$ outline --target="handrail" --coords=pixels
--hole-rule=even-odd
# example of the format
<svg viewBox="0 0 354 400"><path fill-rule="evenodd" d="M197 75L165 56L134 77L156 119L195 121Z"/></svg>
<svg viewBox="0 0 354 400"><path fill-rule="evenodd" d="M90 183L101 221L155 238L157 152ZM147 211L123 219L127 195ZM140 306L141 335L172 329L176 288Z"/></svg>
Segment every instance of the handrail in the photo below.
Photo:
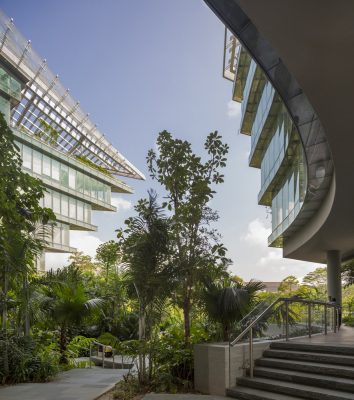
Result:
<svg viewBox="0 0 354 400"><path fill-rule="evenodd" d="M249 325L231 342L229 342L229 379L231 383L231 347L233 347L249 332L249 374L252 379L254 366L253 357L253 327L271 310L279 303L283 303L286 305L285 326L285 339L289 341L289 303L302 303L308 305L308 319L309 337L311 337L312 329L311 322L312 316L311 305L320 305L324 306L324 312L325 328L324 333L327 334L327 309L332 306L333 310L333 331L336 333L340 326L340 315L339 311L341 308L338 304L331 302L327 302L315 300L309 300L294 296L295 297L287 298L281 297L276 299L271 304L249 323Z"/></svg>
<svg viewBox="0 0 354 400"><path fill-rule="evenodd" d="M97 341L92 341L90 344L90 353L89 357L90 361L91 361L92 355L92 347L95 346L102 346L102 368L104 368L105 364L105 360L106 356L105 355L105 349L106 347L110 347L112 350L112 358L113 362L112 367L115 368L115 360L114 362L115 354L115 350L117 350L112 347L114 346L104 344ZM90 369L91 367L91 362L90 363Z"/></svg>

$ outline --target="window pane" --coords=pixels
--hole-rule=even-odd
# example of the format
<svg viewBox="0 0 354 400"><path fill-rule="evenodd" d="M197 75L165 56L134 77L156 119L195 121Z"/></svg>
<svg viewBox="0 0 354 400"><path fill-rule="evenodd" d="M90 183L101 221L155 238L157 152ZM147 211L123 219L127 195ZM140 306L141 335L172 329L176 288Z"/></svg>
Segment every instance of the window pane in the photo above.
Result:
<svg viewBox="0 0 354 400"><path fill-rule="evenodd" d="M82 173L78 171L76 173L76 182L77 190L82 193L83 193L84 189L84 177Z"/></svg>
<svg viewBox="0 0 354 400"><path fill-rule="evenodd" d="M59 162L53 159L52 160L52 178L55 180L59 181L60 172L59 171Z"/></svg>
<svg viewBox="0 0 354 400"><path fill-rule="evenodd" d="M77 188L76 187L76 171L74 169L70 168L69 169L69 187L73 189Z"/></svg>
<svg viewBox="0 0 354 400"><path fill-rule="evenodd" d="M70 198L70 218L76 219L76 200Z"/></svg>
<svg viewBox="0 0 354 400"><path fill-rule="evenodd" d="M58 225L53 227L53 242L57 244L61 244L61 231L59 223Z"/></svg>
<svg viewBox="0 0 354 400"><path fill-rule="evenodd" d="M33 172L38 173L36 174L41 174L42 172L42 154L35 150L33 150Z"/></svg>
<svg viewBox="0 0 354 400"><path fill-rule="evenodd" d="M69 216L69 209L68 200L68 196L64 195L61 195L61 215L65 216Z"/></svg>
<svg viewBox="0 0 354 400"><path fill-rule="evenodd" d="M69 173L69 169L68 166L62 163L60 163L60 183L64 186L68 187L68 182L69 176L68 178Z"/></svg>
<svg viewBox="0 0 354 400"><path fill-rule="evenodd" d="M47 208L52 208L52 194L49 192L45 192L44 195L44 206Z"/></svg>
<svg viewBox="0 0 354 400"><path fill-rule="evenodd" d="M64 245L69 246L69 229L67 225L62 225L61 236L61 243Z"/></svg>
<svg viewBox="0 0 354 400"><path fill-rule="evenodd" d="M43 155L43 167L42 165L43 170L43 174L49 176L51 176L51 161L49 157L45 155Z"/></svg>
<svg viewBox="0 0 354 400"><path fill-rule="evenodd" d="M84 192L85 194L90 196L91 194L91 178L87 176L84 176Z"/></svg>
<svg viewBox="0 0 354 400"><path fill-rule="evenodd" d="M85 210L84 221L87 223L91 223L91 206L89 204L85 204L85 208L84 212Z"/></svg>
<svg viewBox="0 0 354 400"><path fill-rule="evenodd" d="M79 201L77 201L77 220L83 221L83 203Z"/></svg>
<svg viewBox="0 0 354 400"><path fill-rule="evenodd" d="M56 192L53 192L53 211L60 214L60 194Z"/></svg>
<svg viewBox="0 0 354 400"><path fill-rule="evenodd" d="M32 149L27 146L23 146L23 167L30 169L32 169Z"/></svg>

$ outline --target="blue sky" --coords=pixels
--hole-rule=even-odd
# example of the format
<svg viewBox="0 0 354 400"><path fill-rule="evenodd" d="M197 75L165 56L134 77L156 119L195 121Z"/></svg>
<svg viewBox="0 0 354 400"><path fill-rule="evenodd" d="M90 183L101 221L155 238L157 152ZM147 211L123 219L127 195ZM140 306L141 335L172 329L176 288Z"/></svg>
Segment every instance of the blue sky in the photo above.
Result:
<svg viewBox="0 0 354 400"><path fill-rule="evenodd" d="M220 187L211 205L221 213L217 226L233 260L232 271L246 279L256 278L268 281L279 280L291 274L301 277L314 268L313 264L281 259L281 250L267 248L267 237L270 232L270 215L267 219L266 208L256 205L260 181L259 171L248 167L249 138L239 134L239 105L231 101L232 83L222 78L223 26L202 0L74 0L49 1L45 0L1 0L1 7L6 14L14 18L15 25L32 43L37 52L46 59L54 73L58 73L62 82L90 115L92 120L120 152L147 176L147 181L126 180L135 190L134 195L120 195L112 200L118 207L118 213L98 212L93 215L93 223L98 225L98 233L72 233L72 245L92 255L97 244L115 237L114 232L132 212L132 205L140 198L145 196L148 188L159 188L148 176L145 160L148 149L153 148L158 133L165 129L177 137L189 140L196 152L202 152L204 139L209 132L218 130L230 147L228 166L225 171L225 183ZM48 265L57 266L65 262L66 257L50 255Z"/></svg>

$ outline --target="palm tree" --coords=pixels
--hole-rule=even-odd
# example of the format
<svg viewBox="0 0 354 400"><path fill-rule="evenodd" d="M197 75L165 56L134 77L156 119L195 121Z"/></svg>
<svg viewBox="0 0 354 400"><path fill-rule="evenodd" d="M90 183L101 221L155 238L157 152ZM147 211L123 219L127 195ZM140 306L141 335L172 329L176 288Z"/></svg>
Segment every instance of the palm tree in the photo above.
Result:
<svg viewBox="0 0 354 400"><path fill-rule="evenodd" d="M236 323L241 321L244 316L257 304L257 294L259 291L264 289L264 283L257 281L251 281L247 283L244 283L240 281L234 282L229 279L225 279L220 282L206 282L205 287L202 293L202 298L207 314L211 320L220 324L222 329L223 341L229 341L232 326Z"/></svg>
<svg viewBox="0 0 354 400"><path fill-rule="evenodd" d="M169 221L164 215L161 208L157 203L157 194L149 190L148 195L148 199L140 200L135 208L138 213L137 217L131 217L126 222L127 228L124 232L119 230L118 237L122 246L123 260L126 266L126 276L127 282L131 289L131 293L135 295L138 301L139 307L139 339L144 340L149 336L152 323L152 318L156 313L157 308L161 310L161 305L171 292L172 278L168 262L169 244ZM140 356L141 373L139 377L143 380L145 379L145 356L144 351ZM149 323L147 327L147 320Z"/></svg>
<svg viewBox="0 0 354 400"><path fill-rule="evenodd" d="M68 336L68 329L73 326L78 326L97 309L102 305L103 300L99 298L88 298L84 284L81 278L81 274L78 268L74 266L70 266L54 272L50 271L45 275L42 281L43 286L42 291L44 295L42 299L42 307L52 323L59 331L59 343L61 355L60 363L67 363L67 359L66 355Z"/></svg>

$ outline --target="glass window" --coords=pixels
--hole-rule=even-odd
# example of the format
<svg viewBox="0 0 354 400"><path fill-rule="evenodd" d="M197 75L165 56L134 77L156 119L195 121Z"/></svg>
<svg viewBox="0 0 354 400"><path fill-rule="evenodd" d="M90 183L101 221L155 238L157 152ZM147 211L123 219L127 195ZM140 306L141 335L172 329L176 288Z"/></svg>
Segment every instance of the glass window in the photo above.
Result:
<svg viewBox="0 0 354 400"><path fill-rule="evenodd" d="M35 150L33 150L33 172L38 173L36 174L41 174L42 172L42 154Z"/></svg>
<svg viewBox="0 0 354 400"><path fill-rule="evenodd" d="M54 192L52 193L53 197L53 211L56 213L60 214L60 194L56 192Z"/></svg>
<svg viewBox="0 0 354 400"><path fill-rule="evenodd" d="M68 226L63 224L62 226L61 235L61 243L64 245L69 246L69 230Z"/></svg>
<svg viewBox="0 0 354 400"><path fill-rule="evenodd" d="M68 196L64 195L61 195L61 215L69 217L69 211Z"/></svg>
<svg viewBox="0 0 354 400"><path fill-rule="evenodd" d="M69 187L73 189L76 189L76 171L74 169L70 168L69 169Z"/></svg>
<svg viewBox="0 0 354 400"><path fill-rule="evenodd" d="M84 193L89 196L91 196L91 179L90 177L85 175L84 178Z"/></svg>
<svg viewBox="0 0 354 400"><path fill-rule="evenodd" d="M53 242L56 244L61 244L61 229L60 224L55 225L57 226L53 226Z"/></svg>
<svg viewBox="0 0 354 400"><path fill-rule="evenodd" d="M52 178L55 180L59 181L60 175L60 171L59 162L53 159L52 160Z"/></svg>
<svg viewBox="0 0 354 400"><path fill-rule="evenodd" d="M76 182L77 190L82 193L84 192L84 176L82 172L76 171Z"/></svg>
<svg viewBox="0 0 354 400"><path fill-rule="evenodd" d="M52 196L51 192L47 191L44 194L44 206L47 208L52 208Z"/></svg>
<svg viewBox="0 0 354 400"><path fill-rule="evenodd" d="M76 219L76 200L71 198L69 199L70 203L70 211L69 209L70 214L70 218Z"/></svg>
<svg viewBox="0 0 354 400"><path fill-rule="evenodd" d="M60 163L60 182L63 186L68 187L69 173L69 167L66 165L62 163Z"/></svg>
<svg viewBox="0 0 354 400"><path fill-rule="evenodd" d="M85 204L84 215L84 221L87 223L91 223L91 206L89 204Z"/></svg>
<svg viewBox="0 0 354 400"><path fill-rule="evenodd" d="M29 147L24 145L23 148L23 167L28 169L32 169L32 149Z"/></svg>
<svg viewBox="0 0 354 400"><path fill-rule="evenodd" d="M51 176L51 161L49 157L45 155L43 155L43 167L42 165L43 170L43 174L47 176Z"/></svg>
<svg viewBox="0 0 354 400"><path fill-rule="evenodd" d="M83 203L81 201L77 201L77 220L83 221L84 220L84 216Z"/></svg>

